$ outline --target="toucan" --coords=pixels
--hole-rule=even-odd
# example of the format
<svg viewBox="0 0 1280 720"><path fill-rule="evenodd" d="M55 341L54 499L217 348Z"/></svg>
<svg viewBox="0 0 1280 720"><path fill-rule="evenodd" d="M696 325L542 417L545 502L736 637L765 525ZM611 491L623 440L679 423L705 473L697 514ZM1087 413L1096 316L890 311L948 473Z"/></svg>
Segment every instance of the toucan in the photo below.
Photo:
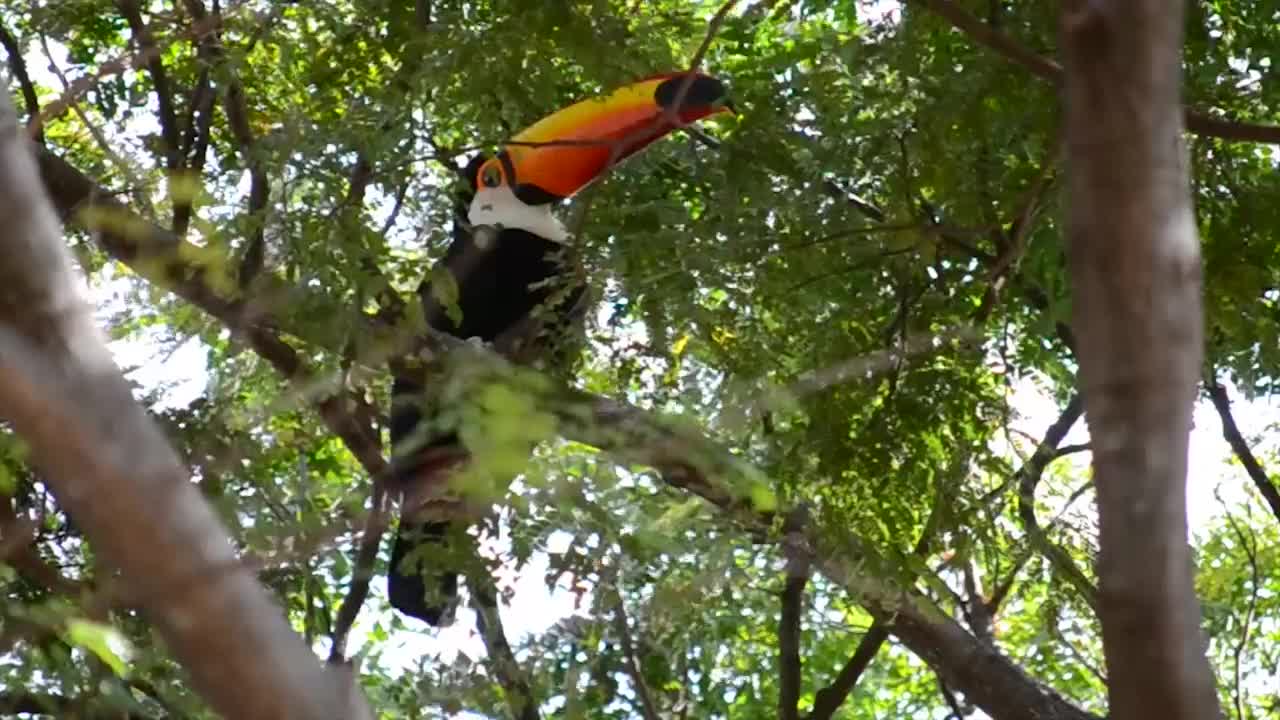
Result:
<svg viewBox="0 0 1280 720"><path fill-rule="evenodd" d="M568 231L553 213L553 207L607 174L610 168L679 128L733 107L723 82L706 74L682 72L648 77L557 111L515 135L496 155L477 154L466 166L455 221L452 244L417 290L427 324L460 339L495 343L536 326L541 354L558 362L571 362L562 351L584 312L587 283L573 252ZM403 614L437 627L451 624L457 600L458 575L448 556L449 539L470 521L453 507L440 514L440 495L449 478L469 457L456 432L444 430L434 420L424 376L401 370L393 378L390 427L393 462L392 488L402 494L401 515L388 569L387 589L390 603Z"/></svg>

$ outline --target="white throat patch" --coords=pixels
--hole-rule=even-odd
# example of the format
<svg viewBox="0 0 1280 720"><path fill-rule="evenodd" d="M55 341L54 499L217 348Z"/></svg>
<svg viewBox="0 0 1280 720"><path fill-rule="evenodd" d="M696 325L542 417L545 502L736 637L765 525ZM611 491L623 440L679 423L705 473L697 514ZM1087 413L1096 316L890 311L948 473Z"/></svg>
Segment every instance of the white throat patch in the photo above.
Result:
<svg viewBox="0 0 1280 720"><path fill-rule="evenodd" d="M556 243L567 243L570 234L552 212L552 204L532 206L520 201L509 187L504 184L496 188L481 187L476 193L469 209L468 221L474 226L485 225L524 230Z"/></svg>

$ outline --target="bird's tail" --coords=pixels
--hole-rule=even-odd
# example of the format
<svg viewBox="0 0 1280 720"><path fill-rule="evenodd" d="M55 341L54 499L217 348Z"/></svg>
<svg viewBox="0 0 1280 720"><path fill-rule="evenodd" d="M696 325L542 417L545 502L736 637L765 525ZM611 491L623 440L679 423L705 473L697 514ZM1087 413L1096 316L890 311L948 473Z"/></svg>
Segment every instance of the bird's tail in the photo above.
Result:
<svg viewBox="0 0 1280 720"><path fill-rule="evenodd" d="M442 571L438 568L448 563L442 557L448 553L448 537L451 523L447 521L433 521L421 522L403 521L397 533L391 556L391 565L388 572L387 589L391 605L402 613L422 620L435 627L444 627L452 624L458 599L458 576L456 572Z"/></svg>

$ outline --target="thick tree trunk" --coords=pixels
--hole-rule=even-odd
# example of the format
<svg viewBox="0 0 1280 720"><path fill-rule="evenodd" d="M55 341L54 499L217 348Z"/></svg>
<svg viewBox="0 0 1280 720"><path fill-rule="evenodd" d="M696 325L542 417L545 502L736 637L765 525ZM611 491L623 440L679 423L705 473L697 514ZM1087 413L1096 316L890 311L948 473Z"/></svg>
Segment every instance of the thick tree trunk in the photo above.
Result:
<svg viewBox="0 0 1280 720"><path fill-rule="evenodd" d="M191 675L192 685L226 718L372 718L348 670L324 669L235 551L231 539L190 480L189 472L138 403L114 362L78 289L54 212L41 188L31 145L0 85L0 186L0 288L0 413L23 439L58 500L89 538L95 558L120 571L120 581L103 583L125 603L143 608L169 647Z"/></svg>
<svg viewBox="0 0 1280 720"><path fill-rule="evenodd" d="M1185 487L1189 430L1202 359L1199 245L1190 201L1180 102L1180 53L1184 3L1176 0L1075 0L1063 3L1061 20L1069 177L1068 247L1082 393L1092 440L1100 522L1099 595L1112 718L1204 719L1220 716L1211 669L1206 660L1186 534Z"/></svg>

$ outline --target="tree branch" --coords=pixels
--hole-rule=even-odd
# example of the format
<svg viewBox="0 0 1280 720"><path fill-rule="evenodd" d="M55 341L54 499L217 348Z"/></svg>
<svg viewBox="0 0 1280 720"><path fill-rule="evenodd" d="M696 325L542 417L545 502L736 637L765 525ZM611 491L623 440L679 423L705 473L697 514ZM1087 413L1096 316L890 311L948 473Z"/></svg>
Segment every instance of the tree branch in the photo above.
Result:
<svg viewBox="0 0 1280 720"><path fill-rule="evenodd" d="M952 0L914 0L945 20L977 43L990 49L1055 85L1063 85L1063 67L1056 62L1042 56L995 29L965 10ZM1191 108L1182 108L1186 129L1196 134L1234 141L1280 144L1280 126L1249 123L1217 118Z"/></svg>
<svg viewBox="0 0 1280 720"><path fill-rule="evenodd" d="M18 39L10 33L6 25L0 24L0 44L5 50L8 57L8 68L18 82L26 108L28 128L34 129L33 139L42 146L45 141L40 121L40 108L38 96L33 83L30 78Z"/></svg>
<svg viewBox="0 0 1280 720"><path fill-rule="evenodd" d="M804 603L804 592L810 576L810 562L807 554L800 552L786 552L785 586L782 595L778 632L779 658L779 719L784 720L800 720L798 704L800 699L802 675L801 644L802 622ZM792 533L803 533L806 516L802 513L794 513L787 520L793 527L787 530ZM784 545L784 550L794 547L795 543Z"/></svg>
<svg viewBox="0 0 1280 720"><path fill-rule="evenodd" d="M139 0L116 0L116 4L129 26L133 37L138 46L139 56L146 58L146 67L154 85L158 108L158 117L163 145L163 158L169 171L180 169L182 160L179 152L180 138L171 86L154 38L143 19Z"/></svg>
<svg viewBox="0 0 1280 720"><path fill-rule="evenodd" d="M336 664L344 661L349 634L368 595L374 568L384 532L387 526L387 502L385 484L381 475L375 475L371 499L371 510L366 518L352 571L351 585L339 608L330 637L331 647L327 662Z"/></svg>
<svg viewBox="0 0 1280 720"><path fill-rule="evenodd" d="M1209 396L1221 419L1224 438L1229 444L1261 495L1267 503L1276 519L1280 521L1280 493L1254 454L1237 426L1232 412L1230 399L1225 388L1215 378L1206 383Z"/></svg>
<svg viewBox="0 0 1280 720"><path fill-rule="evenodd" d="M211 137L216 94L212 87L209 68L205 66L201 71L192 94L190 111L187 118L180 154L183 167L181 174L190 183L196 183L202 175L206 160L207 151ZM187 192L176 198L173 209L172 230L178 238L184 237L189 227L193 211L194 193ZM203 40L200 54L203 58L206 53Z"/></svg>
<svg viewBox="0 0 1280 720"><path fill-rule="evenodd" d="M242 162L250 170L250 188L246 213L250 227L249 238L239 267L238 280L241 289L248 288L261 271L265 260L265 236L266 214L270 191L270 183L262 157L256 150L254 137L249 121L249 113L243 85L234 69L224 65L223 70L227 78L224 96L224 109L228 124L239 147ZM209 23L209 14L201 0L183 0L183 5L192 18L195 26L210 24L220 26L219 22ZM226 53L216 31L207 37L208 53L212 61L226 64Z"/></svg>
<svg viewBox="0 0 1280 720"><path fill-rule="evenodd" d="M528 679L515 656L507 639L500 615L497 589L493 579L483 561L477 553L474 558L474 566L467 574L468 584L477 618L478 629L487 650L489 668L503 689L512 720L540 720L537 702Z"/></svg>
<svg viewBox="0 0 1280 720"><path fill-rule="evenodd" d="M870 665L890 635L888 625L876 619L872 624L862 638L855 650L830 685L819 690L816 694L813 708L806 720L830 720L857 684L861 676Z"/></svg>
<svg viewBox="0 0 1280 720"><path fill-rule="evenodd" d="M1099 610L1096 589L1065 550L1052 542L1037 519L1035 508L1035 490L1046 468L1058 455L1058 447L1083 412L1083 403L1078 393L1070 400L1057 419L1050 427L1032 456L1016 474L1018 481L1018 512L1029 540L1048 560L1052 568L1076 590L1096 615Z"/></svg>
<svg viewBox="0 0 1280 720"><path fill-rule="evenodd" d="M1081 393L1090 430L1099 521L1099 602L1111 713L1114 720L1154 717L1180 720L1221 717L1213 671L1206 658L1192 554L1187 544L1186 488L1188 444L1203 359L1200 240L1192 207L1180 107L1185 1L1149 0L1107 3L1075 0L1062 3L1060 24L1065 70L1063 91L1068 158L1067 251Z"/></svg>
<svg viewBox="0 0 1280 720"><path fill-rule="evenodd" d="M0 94L0 216L7 220L0 242L6 262L0 266L0 282L6 289L0 309L0 409L27 443L56 497L92 541L96 556L121 571L133 596L190 674L194 685L218 712L233 717L260 718L288 717L331 718L336 708L360 718L373 717L353 683L336 682L291 629L268 595L235 557L230 538L190 481L186 469L133 397L75 288L70 258L60 236L57 221L40 188L30 145L5 94Z"/></svg>
<svg viewBox="0 0 1280 720"><path fill-rule="evenodd" d="M626 672L631 681L640 704L644 720L662 720L650 690L642 673L632 637L624 600L614 585L609 585L610 602L614 605L613 625L621 647Z"/></svg>

